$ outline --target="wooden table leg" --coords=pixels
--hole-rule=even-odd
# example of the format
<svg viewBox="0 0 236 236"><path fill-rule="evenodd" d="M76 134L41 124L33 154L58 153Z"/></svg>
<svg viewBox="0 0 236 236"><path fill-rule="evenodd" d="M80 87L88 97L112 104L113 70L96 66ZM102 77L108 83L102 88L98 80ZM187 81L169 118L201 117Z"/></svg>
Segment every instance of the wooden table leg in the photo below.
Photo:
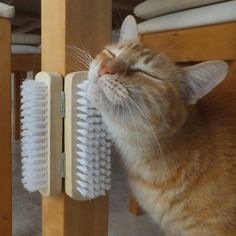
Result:
<svg viewBox="0 0 236 236"><path fill-rule="evenodd" d="M42 70L59 72L64 75L71 71L72 66L75 70L78 63L66 54L66 45L76 46L87 49L93 55L103 48L104 45L110 42L111 36L111 0L100 0L96 1L92 0L42 0ZM44 236L104 236L108 235L108 197L103 197L90 201L85 201L81 202L73 200L63 193L59 197L42 198L42 215L43 223L42 227Z"/></svg>
<svg viewBox="0 0 236 236"><path fill-rule="evenodd" d="M0 96L0 235L6 236L10 236L12 233L12 190L11 167L11 84L10 61L10 41L11 43L10 34L10 20L6 19L0 18L0 91L1 89Z"/></svg>

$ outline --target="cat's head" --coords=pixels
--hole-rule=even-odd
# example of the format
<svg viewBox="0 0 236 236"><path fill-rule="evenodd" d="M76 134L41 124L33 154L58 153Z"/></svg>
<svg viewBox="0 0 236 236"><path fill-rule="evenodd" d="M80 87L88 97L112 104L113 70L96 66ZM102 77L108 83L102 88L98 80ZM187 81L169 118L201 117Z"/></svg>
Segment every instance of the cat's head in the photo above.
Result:
<svg viewBox="0 0 236 236"><path fill-rule="evenodd" d="M188 106L195 103L201 98L211 91L214 87L224 79L228 71L228 67L226 63L222 61L213 61L201 63L190 67L183 68L178 66L161 53L158 53L142 45L139 41L137 27L135 20L132 16L128 16L123 23L121 30L120 41L116 44L107 45L102 52L100 52L91 64L89 71L89 79L92 83L88 93L89 98L95 107L97 107L105 117L113 121L130 127L135 126L140 128L149 124L153 124L159 127L159 129L165 131L178 128L186 118Z"/></svg>

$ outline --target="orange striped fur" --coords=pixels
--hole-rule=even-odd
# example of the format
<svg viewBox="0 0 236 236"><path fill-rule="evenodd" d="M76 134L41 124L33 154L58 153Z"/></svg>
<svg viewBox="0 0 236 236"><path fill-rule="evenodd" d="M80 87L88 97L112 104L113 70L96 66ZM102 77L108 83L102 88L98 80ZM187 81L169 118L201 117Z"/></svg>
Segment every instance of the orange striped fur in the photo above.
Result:
<svg viewBox="0 0 236 236"><path fill-rule="evenodd" d="M181 93L180 82L184 74L184 69L176 65L163 55L155 52L137 43L110 45L99 54L92 63L89 72L89 78L93 84L88 93L91 102L100 110L116 144L120 151L133 193L140 204L162 228L168 236L172 235L191 236L236 236L236 117L236 105L236 101L232 101L232 97L221 97L222 106L207 108L200 102L195 105L189 105ZM113 70L114 74L105 73L101 78L98 74L102 63Z"/></svg>

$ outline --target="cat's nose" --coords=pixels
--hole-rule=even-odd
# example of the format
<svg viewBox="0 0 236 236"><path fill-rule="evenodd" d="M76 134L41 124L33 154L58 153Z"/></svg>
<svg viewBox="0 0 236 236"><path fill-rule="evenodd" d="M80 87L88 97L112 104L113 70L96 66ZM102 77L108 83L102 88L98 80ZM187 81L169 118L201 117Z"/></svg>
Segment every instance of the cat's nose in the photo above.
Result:
<svg viewBox="0 0 236 236"><path fill-rule="evenodd" d="M102 63L100 67L100 69L98 73L98 76L99 78L105 74L116 74L117 72L114 67L106 65L107 64Z"/></svg>

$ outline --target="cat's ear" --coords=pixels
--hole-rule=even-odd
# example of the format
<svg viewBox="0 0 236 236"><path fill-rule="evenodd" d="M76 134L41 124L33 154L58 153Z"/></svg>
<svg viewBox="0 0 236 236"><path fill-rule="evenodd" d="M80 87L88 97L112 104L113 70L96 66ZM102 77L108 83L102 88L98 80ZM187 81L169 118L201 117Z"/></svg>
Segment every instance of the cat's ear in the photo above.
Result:
<svg viewBox="0 0 236 236"><path fill-rule="evenodd" d="M185 99L187 104L193 104L198 103L196 102L207 94L223 80L226 76L228 72L228 65L226 62L222 61L209 61L207 62L200 63L198 64L193 66L185 67L184 70L184 75L180 82L180 89L182 94Z"/></svg>
<svg viewBox="0 0 236 236"><path fill-rule="evenodd" d="M135 42L139 40L138 33L137 24L135 18L131 15L130 15L126 17L121 27L120 33L120 37L119 42L122 43Z"/></svg>

